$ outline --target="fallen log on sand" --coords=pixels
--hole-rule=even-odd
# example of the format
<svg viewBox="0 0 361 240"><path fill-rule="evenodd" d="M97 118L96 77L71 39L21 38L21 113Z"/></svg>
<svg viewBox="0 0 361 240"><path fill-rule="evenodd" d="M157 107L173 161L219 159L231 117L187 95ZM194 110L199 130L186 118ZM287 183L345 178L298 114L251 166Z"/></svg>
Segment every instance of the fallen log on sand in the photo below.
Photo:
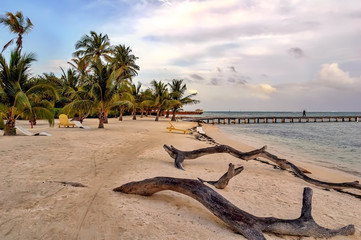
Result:
<svg viewBox="0 0 361 240"><path fill-rule="evenodd" d="M227 153L237 158L244 160L252 160L258 157L262 157L271 161L277 164L281 169L286 170L286 169L291 171L298 177L309 183L325 188L330 189L340 190L350 188L357 189L361 190L361 184L357 181L352 182L336 183L321 181L312 178L303 173L308 171L298 167L293 164L285 159L281 159L274 155L266 151L267 146L248 152L242 152L235 149L227 145L221 145L210 147L198 149L191 151L183 151L176 148L172 146L164 145L164 148L170 156L174 159L176 168L184 170L182 163L187 159L195 159L202 156L210 154L219 153Z"/></svg>
<svg viewBox="0 0 361 240"><path fill-rule="evenodd" d="M287 235L320 237L327 238L339 235L345 236L354 234L355 230L354 225L350 225L337 229L329 229L319 226L314 220L311 214L312 204L312 188L304 188L301 215L299 218L291 220L274 218L275 217L257 217L238 208L211 188L197 180L172 178L168 177L157 177L137 182L130 182L114 189L113 191L131 194L136 194L144 196L150 196L157 192L165 190L170 190L184 194L193 198L198 201L211 211L215 215L237 232L241 234L249 240L265 240L263 232Z"/></svg>

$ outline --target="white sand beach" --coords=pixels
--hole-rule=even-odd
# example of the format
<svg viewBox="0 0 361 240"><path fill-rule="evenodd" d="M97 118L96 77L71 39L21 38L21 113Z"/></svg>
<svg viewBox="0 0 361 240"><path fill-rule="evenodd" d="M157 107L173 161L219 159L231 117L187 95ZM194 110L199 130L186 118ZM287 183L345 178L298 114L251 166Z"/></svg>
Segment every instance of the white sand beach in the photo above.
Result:
<svg viewBox="0 0 361 240"><path fill-rule="evenodd" d="M338 236L331 239L338 240L352 240L361 239L361 199L331 190L327 191L295 177L290 173L256 161L244 161L227 154L215 154L184 162L185 171L175 169L173 160L163 149L163 144L172 145L181 150L191 150L211 146L209 143L197 140L193 134L167 133L168 119L162 118L156 123L152 117L139 118L135 121L128 116L122 121L110 118L104 129L98 129L98 119L87 119L82 123L91 129L49 127L45 121L41 121L32 129L27 121L16 121L30 132L46 131L53 136L29 136L21 135L9 137L0 136L0 239L161 239L246 239L241 235L233 232L230 228L194 199L178 193L169 191L160 192L148 197L113 192L112 189L128 182L159 176L212 180L216 180L227 171L228 164L232 162L237 166L244 166L244 171L230 181L229 185L223 190L214 189L219 193L243 210L257 216L291 219L299 217L301 209L303 187L313 188L313 216L319 225L329 228L338 228L350 224L355 224L356 232L353 236ZM361 179L353 176L308 164L295 163L313 172L312 177L322 180L342 182ZM227 144L244 152L254 149L246 143L238 142L221 134L215 126L203 126L203 130L218 143ZM316 239L311 237L282 236L265 233L266 239ZM196 126L194 122L177 122L173 124L179 128L190 128ZM76 187L59 183L63 181L81 183L88 187Z"/></svg>

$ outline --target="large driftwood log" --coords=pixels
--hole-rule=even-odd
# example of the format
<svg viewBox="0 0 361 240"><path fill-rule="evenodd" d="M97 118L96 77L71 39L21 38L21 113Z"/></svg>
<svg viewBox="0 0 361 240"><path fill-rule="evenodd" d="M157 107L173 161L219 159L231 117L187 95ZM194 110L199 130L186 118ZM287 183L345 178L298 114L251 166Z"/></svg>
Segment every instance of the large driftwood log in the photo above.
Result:
<svg viewBox="0 0 361 240"><path fill-rule="evenodd" d="M171 146L164 145L164 148L168 153L175 161L175 166L176 168L184 170L182 163L186 159L195 159L202 156L209 154L220 153L228 153L233 156L245 160L250 160L254 159L258 157L262 157L271 161L277 164L280 168L284 170L288 170L292 171L295 175L307 182L318 186L330 189L340 190L348 188L352 188L361 190L361 184L357 181L352 182L336 183L321 181L310 177L304 174L305 170L296 166L290 162L285 159L281 159L274 155L266 151L267 146L248 152L242 152L235 149L227 145L221 145L210 147L198 149L191 151L182 151Z"/></svg>
<svg viewBox="0 0 361 240"><path fill-rule="evenodd" d="M305 236L322 237L327 238L338 235L343 235L345 236L354 234L355 230L354 225L350 225L337 229L329 229L319 226L314 220L311 214L312 204L312 188L305 188L303 195L303 203L300 217L292 220L280 219L272 217L257 217L240 209L209 187L197 180L172 178L168 177L157 177L137 182L130 182L114 189L113 191L131 194L136 194L144 196L149 196L157 192L165 190L172 190L184 194L193 198L198 201L211 211L215 215L237 232L241 234L250 240L265 240L263 232L273 233L287 235Z"/></svg>
<svg viewBox="0 0 361 240"><path fill-rule="evenodd" d="M234 164L230 163L229 166L228 171L223 175L222 175L220 179L216 181L207 181L200 178L197 179L199 180L203 183L205 182L214 186L219 189L224 189L228 184L231 178L232 178L240 173L244 170L243 166L237 168L236 169Z"/></svg>
<svg viewBox="0 0 361 240"><path fill-rule="evenodd" d="M175 166L176 168L184 170L183 166L182 164L185 159L195 159L202 156L210 154L221 153L228 153L235 157L240 158L244 160L250 160L255 158L261 156L265 149L266 149L266 145L263 148L248 152L241 152L227 145L219 145L211 147L203 148L191 151L183 151L179 150L172 146L164 145L164 148L173 159L175 159Z"/></svg>

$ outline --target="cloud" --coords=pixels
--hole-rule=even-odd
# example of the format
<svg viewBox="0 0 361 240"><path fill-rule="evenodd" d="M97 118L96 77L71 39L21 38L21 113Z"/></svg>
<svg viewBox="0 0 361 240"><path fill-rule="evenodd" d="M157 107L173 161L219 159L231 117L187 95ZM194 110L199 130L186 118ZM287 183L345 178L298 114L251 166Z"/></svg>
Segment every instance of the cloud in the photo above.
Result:
<svg viewBox="0 0 361 240"><path fill-rule="evenodd" d="M267 84L261 83L263 84L246 84L245 87L249 89L251 91L252 95L258 98L263 99L269 99L271 95L277 92L277 89L268 84Z"/></svg>
<svg viewBox="0 0 361 240"><path fill-rule="evenodd" d="M317 82L318 83L324 86L338 88L348 88L353 87L356 81L356 78L354 78L350 77L349 73L344 71L339 67L338 63L332 63L330 64L324 64L321 66L321 70L319 72Z"/></svg>
<svg viewBox="0 0 361 240"><path fill-rule="evenodd" d="M234 66L229 66L228 68L233 72L237 72Z"/></svg>
<svg viewBox="0 0 361 240"><path fill-rule="evenodd" d="M197 93L199 92L195 89L190 89L187 91L191 94Z"/></svg>
<svg viewBox="0 0 361 240"><path fill-rule="evenodd" d="M219 84L221 80L218 78L211 78L211 83L210 81L211 84L216 86L219 85Z"/></svg>
<svg viewBox="0 0 361 240"><path fill-rule="evenodd" d="M46 65L41 66L41 68L38 66L34 66L33 69L36 72L47 73L52 72L56 74L60 74L61 72L61 71L60 67L64 69L65 70L69 68L70 66L67 62L71 61L70 60L58 59L52 59L54 60L50 60Z"/></svg>
<svg viewBox="0 0 361 240"><path fill-rule="evenodd" d="M192 78L198 80L203 80L205 79L201 76L197 74L190 74L192 75L188 75Z"/></svg>
<svg viewBox="0 0 361 240"><path fill-rule="evenodd" d="M304 57L304 52L301 48L295 47L293 48L291 48L287 50L287 53L292 56L296 58L299 58Z"/></svg>
<svg viewBox="0 0 361 240"><path fill-rule="evenodd" d="M244 76L240 75L242 76L230 77L229 77L227 81L231 83L244 84L248 82L249 79L250 81L250 77Z"/></svg>

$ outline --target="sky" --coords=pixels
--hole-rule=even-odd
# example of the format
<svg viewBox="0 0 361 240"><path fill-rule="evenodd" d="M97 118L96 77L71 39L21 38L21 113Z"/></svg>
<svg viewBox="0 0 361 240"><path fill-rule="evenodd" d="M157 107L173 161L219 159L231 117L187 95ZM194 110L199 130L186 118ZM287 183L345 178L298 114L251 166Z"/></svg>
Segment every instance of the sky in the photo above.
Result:
<svg viewBox="0 0 361 240"><path fill-rule="evenodd" d="M359 0L266 0L76 0L49 1L45 0L0 0L0 15L10 12L20 11L33 22L34 28L23 38L23 52L35 52L37 59L32 68L33 75L52 72L60 77L60 67L67 68L75 48L75 43L84 35L92 31L108 35L112 45L124 44L132 49L140 69L138 76L133 79L134 83L141 82L146 89L152 80L169 82L173 79L183 79L187 86L189 93L198 93L196 97L201 102L197 105L185 106L185 110L203 109L207 111L303 111L361 111L361 5ZM5 26L0 25L0 48L14 37ZM9 54L10 50L5 50L4 55Z"/></svg>

